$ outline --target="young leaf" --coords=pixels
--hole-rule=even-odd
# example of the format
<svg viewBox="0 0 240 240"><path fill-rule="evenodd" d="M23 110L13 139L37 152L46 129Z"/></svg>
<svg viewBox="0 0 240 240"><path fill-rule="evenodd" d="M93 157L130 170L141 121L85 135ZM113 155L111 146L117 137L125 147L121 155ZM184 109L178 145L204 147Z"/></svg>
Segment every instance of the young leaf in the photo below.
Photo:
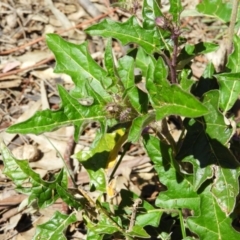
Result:
<svg viewBox="0 0 240 240"><path fill-rule="evenodd" d="M145 78L147 75L148 68L150 68L150 67L154 69L156 62L155 58L152 58L154 57L148 55L143 49L144 48L139 47L138 49L136 58L135 63L137 68L141 69L142 73L142 74Z"/></svg>
<svg viewBox="0 0 240 240"><path fill-rule="evenodd" d="M119 60L119 64L118 71L120 77L125 89L125 94L132 106L137 112L142 113L146 112L148 107L148 98L146 93L137 88L135 84L134 73L134 59L128 56L125 56Z"/></svg>
<svg viewBox="0 0 240 240"><path fill-rule="evenodd" d="M181 51L177 59L178 64L177 65L177 69L183 69L186 65L190 63L192 59L196 57L197 55L204 54L215 51L220 47L216 44L208 42L201 42L194 45L186 44L184 48Z"/></svg>
<svg viewBox="0 0 240 240"><path fill-rule="evenodd" d="M103 135L96 139L89 151L82 151L78 152L75 156L83 165L87 171L89 175L90 179L90 184L95 186L95 188L103 192L107 191L106 190L106 178L104 169L108 168L110 163L112 164L115 162L117 155L117 150L116 146L121 147L117 144L125 140L120 137L124 134L118 132L108 133Z"/></svg>
<svg viewBox="0 0 240 240"><path fill-rule="evenodd" d="M215 71L214 66L212 62L211 62L207 64L206 68L205 68L203 73L202 76L204 78L213 78L213 75Z"/></svg>
<svg viewBox="0 0 240 240"><path fill-rule="evenodd" d="M203 103L208 109L208 114L205 115L204 118L206 125L206 131L210 138L214 139L214 138L224 145L227 146L228 142L234 133L236 131L230 127L227 126L224 120L224 117L222 113L218 110L219 98L219 91L217 90L212 90L204 94L204 98Z"/></svg>
<svg viewBox="0 0 240 240"><path fill-rule="evenodd" d="M236 35L235 34L233 41L233 49L234 49L232 53L229 55L228 60L227 66L231 71L233 73L239 73L240 71L240 58L239 54L240 48L240 37Z"/></svg>
<svg viewBox="0 0 240 240"><path fill-rule="evenodd" d="M125 132L125 134L122 130L118 130L117 133L120 136L116 136L115 140L115 144L111 151L110 151L107 162L105 169L113 168L116 163L119 152L121 148L124 144L126 141L128 136L128 132Z"/></svg>
<svg viewBox="0 0 240 240"><path fill-rule="evenodd" d="M204 106L192 95L182 90L179 86L175 85L171 85L166 79L167 72L166 71L166 66L160 57L155 68L154 75L154 79L152 83L151 76L147 78L147 82L146 86L149 93L149 96L153 106L156 111L156 119L159 120L166 116L174 114L182 116L191 117L198 117L207 114L207 110L205 106Z"/></svg>
<svg viewBox="0 0 240 240"><path fill-rule="evenodd" d="M56 183L56 187L57 193L58 193L60 198L69 206L73 207L74 209L79 210L83 209L83 207L81 203L78 199L74 198L74 196L70 193L66 190L68 189L62 187L61 185L57 184Z"/></svg>
<svg viewBox="0 0 240 240"><path fill-rule="evenodd" d="M180 24L179 20L180 22L180 15L183 9L181 2L181 0L170 0L170 7L169 11L172 15L173 18L173 22L177 23L178 25Z"/></svg>
<svg viewBox="0 0 240 240"><path fill-rule="evenodd" d="M240 73L224 73L216 75L215 76L219 83L220 96L220 100L219 105L220 109L222 110L224 114L233 107L234 104L238 98L240 89Z"/></svg>
<svg viewBox="0 0 240 240"><path fill-rule="evenodd" d="M87 222L87 225L88 229L86 239L97 240L102 240L104 238L104 234L97 234L94 232L95 226L93 223Z"/></svg>
<svg viewBox="0 0 240 240"><path fill-rule="evenodd" d="M130 141L134 143L138 141L142 133L142 132L147 125L151 122L155 120L155 114L149 113L148 114L140 116L134 119L131 126L128 138L128 141Z"/></svg>
<svg viewBox="0 0 240 240"><path fill-rule="evenodd" d="M119 81L116 67L114 61L114 59L112 49L112 42L110 38L107 42L105 49L104 60L104 64L108 74L108 78L109 76L112 80L112 82L110 86L106 86L109 88L110 87L116 86L116 85L118 82Z"/></svg>
<svg viewBox="0 0 240 240"><path fill-rule="evenodd" d="M159 6L158 2L155 0L150 1L146 0L144 0L143 5L142 11L143 23L143 28L146 29L157 29L156 25L156 21L155 23L157 17L163 16L163 15Z"/></svg>
<svg viewBox="0 0 240 240"><path fill-rule="evenodd" d="M151 204L144 200L143 199L142 204L139 204L136 214L136 220L135 225L143 227L148 226L158 227L163 211L154 208ZM119 206L119 210L124 210L124 211L127 215L131 215L132 214L132 210L129 211L129 212L125 209L131 209L135 201L135 200L139 199L139 196L125 189L121 189L120 193L121 195L121 202Z"/></svg>
<svg viewBox="0 0 240 240"><path fill-rule="evenodd" d="M146 30L141 27L140 26L136 18L134 17L130 17L126 22L122 23L116 22L109 19L106 19L99 23L90 27L85 30L88 34L95 36L110 37L115 38L121 41L123 45L130 43L136 43L143 48L144 48L145 51L149 53L153 52L158 49L160 45L160 41L158 35L157 37L154 30Z"/></svg>
<svg viewBox="0 0 240 240"><path fill-rule="evenodd" d="M229 3L227 3L222 0L204 0L199 4L197 5L197 9L199 12L209 16L217 18L222 21L225 22L229 22L231 14L232 5Z"/></svg>
<svg viewBox="0 0 240 240"><path fill-rule="evenodd" d="M74 97L79 98L84 98L89 97L89 90L85 82L88 81L90 86L99 97L99 98L94 100L104 104L112 99L103 86L109 85L109 79L107 79L107 72L98 65L92 58L88 50L86 42L80 45L73 44L64 40L59 36L55 34L48 34L46 37L47 44L49 48L55 55L57 64L56 63L55 72L58 73L65 73L71 76L76 88L73 92L75 92Z"/></svg>
<svg viewBox="0 0 240 240"><path fill-rule="evenodd" d="M200 197L201 204L200 205L200 214L197 216L187 218L187 224L190 230L198 235L200 239L210 240L215 239L238 239L240 235L239 236L239 232L235 231L231 225L232 219L225 215L220 208L216 200L211 192L211 187L209 186L201 192Z"/></svg>
<svg viewBox="0 0 240 240"><path fill-rule="evenodd" d="M150 235L145 231L143 227L135 225L134 227L133 225L133 228L131 232L127 232L127 234L125 235L130 236L134 238L138 238L136 237L143 238L148 238L149 240Z"/></svg>
<svg viewBox="0 0 240 240"><path fill-rule="evenodd" d="M64 235L63 233L66 228L72 223L76 222L77 220L75 213L68 215L63 214L58 211L57 210L52 218L52 219L45 223L37 226L36 232L34 236L33 240L43 239L52 240L65 240L67 239Z"/></svg>
<svg viewBox="0 0 240 240"><path fill-rule="evenodd" d="M90 231L94 231L96 235L97 234L112 234L116 232L119 232L119 228L116 224L111 221L110 220L109 218L102 214L101 217L100 221L95 225L93 225L92 224L93 228L89 228ZM121 220L117 217L112 217L116 223Z"/></svg>
<svg viewBox="0 0 240 240"><path fill-rule="evenodd" d="M25 134L29 133L38 134L49 131L52 131L63 126L70 125L74 125L75 129L74 140L78 141L79 134L82 129L81 128L83 124L93 121L98 121L103 123L106 115L103 110L101 106L97 105L85 106L81 105L75 98L71 97L67 91L61 86L58 86L59 94L62 101L62 105L60 109L55 111L52 111L48 109L43 111L37 112L29 119L24 122L13 125L8 128L6 132L13 133L20 133Z"/></svg>
<svg viewBox="0 0 240 240"><path fill-rule="evenodd" d="M184 91L189 92L191 91L192 86L195 82L194 80L190 79L189 79L188 75L190 75L190 70L183 69L181 72L180 79L180 85Z"/></svg>

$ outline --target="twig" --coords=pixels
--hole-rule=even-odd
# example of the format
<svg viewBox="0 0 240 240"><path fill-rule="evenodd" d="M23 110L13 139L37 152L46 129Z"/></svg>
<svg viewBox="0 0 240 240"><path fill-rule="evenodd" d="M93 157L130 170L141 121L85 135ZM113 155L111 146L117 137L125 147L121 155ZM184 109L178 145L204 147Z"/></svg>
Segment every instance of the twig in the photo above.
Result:
<svg viewBox="0 0 240 240"><path fill-rule="evenodd" d="M156 133L159 139L164 142L171 145L171 148L172 146L174 156L176 156L177 152L177 147L176 143L173 138L170 132L169 131L167 123L167 119L165 117L161 122L161 126L157 126L157 124L156 122L152 122L149 124L150 128L152 128Z"/></svg>
<svg viewBox="0 0 240 240"><path fill-rule="evenodd" d="M130 221L129 227L127 231L127 232L131 232L135 223L137 210L138 206L138 205L142 203L142 200L138 198L138 199L135 200L133 205L132 208L132 213Z"/></svg>
<svg viewBox="0 0 240 240"><path fill-rule="evenodd" d="M99 10L95 7L93 3L88 0L78 0L78 1L80 4L85 10L85 11L93 17L100 14Z"/></svg>
<svg viewBox="0 0 240 240"><path fill-rule="evenodd" d="M24 71L28 70L33 69L46 63L54 59L54 56L52 56L35 64L31 66L24 68L15 70L0 74L0 78L1 78L12 75L17 74ZM58 31L57 34L61 34L61 33L69 31L73 29L82 28L84 27L84 25L88 24L101 19L107 16L116 11L116 9L112 9L106 13L99 16L83 23L82 23L70 28ZM45 37L42 36L28 43L22 45L13 49L2 52L0 52L0 55L6 55L19 50L26 48L26 47L34 44L43 40L44 40Z"/></svg>
<svg viewBox="0 0 240 240"><path fill-rule="evenodd" d="M11 75L17 74L24 71L28 70L33 69L46 63L52 60L54 60L54 56L52 56L39 62L31 66L24 68L15 70L0 74L0 78L1 78Z"/></svg>
<svg viewBox="0 0 240 240"><path fill-rule="evenodd" d="M86 25L101 19L104 18L109 15L115 12L117 10L115 9L110 9L108 12L96 17L84 22L70 28L57 31L56 33L59 34L70 31L70 30L82 28ZM28 46L30 46L45 39L44 35L28 43L24 44L20 46L6 51L0 52L0 55L6 55L19 50L26 48Z"/></svg>
<svg viewBox="0 0 240 240"><path fill-rule="evenodd" d="M74 149L76 145L75 140L74 142L74 137L72 136L70 136L67 142L67 147L64 154L64 159L66 163L66 164L71 171L72 172L73 172L73 168L71 160L71 156L73 153ZM71 181L68 181L68 186L69 188L74 187L73 185L75 183ZM71 180L70 178L69 180Z"/></svg>

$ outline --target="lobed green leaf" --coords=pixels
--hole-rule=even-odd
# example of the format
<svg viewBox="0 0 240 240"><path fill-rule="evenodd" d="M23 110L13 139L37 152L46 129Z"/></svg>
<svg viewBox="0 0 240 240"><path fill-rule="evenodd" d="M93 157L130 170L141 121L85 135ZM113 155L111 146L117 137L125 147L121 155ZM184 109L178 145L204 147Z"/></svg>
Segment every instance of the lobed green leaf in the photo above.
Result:
<svg viewBox="0 0 240 240"><path fill-rule="evenodd" d="M29 195L28 202L37 201L38 206L41 208L46 207L50 205L56 201L60 197L55 190L56 188L56 183L66 188L67 186L67 179L66 174L63 170L58 174L55 175L55 180L50 182L45 181L41 178L39 174L33 171L29 165L28 160L19 160L13 157L9 150L5 145L6 144L1 143L1 150L4 163L4 174L10 178L16 185L16 190L25 194ZM24 186L27 181L30 185Z"/></svg>
<svg viewBox="0 0 240 240"><path fill-rule="evenodd" d="M106 19L101 22L90 27L85 30L88 34L95 36L110 37L115 38L121 41L123 45L130 43L135 43L142 47L143 49L149 53L156 51L160 45L160 41L154 30L146 30L141 27L135 17L130 17L126 22L122 23L113 21L109 19Z"/></svg>
<svg viewBox="0 0 240 240"><path fill-rule="evenodd" d="M144 146L149 156L153 162L161 183L165 185L169 189L166 191L160 192L156 200L156 205L159 207L168 209L181 208L188 208L193 209L197 211L200 201L198 194L194 190L193 185L193 181L192 177L187 177L180 173L177 164L173 158L171 152L170 147L164 144L158 139L154 137L150 136L144 136Z"/></svg>
<svg viewBox="0 0 240 240"><path fill-rule="evenodd" d="M214 184L212 184L211 192L215 196L220 207L228 216L233 211L235 204L235 199L238 194L239 188L238 180L239 170L239 164L233 155L228 148L223 145L217 138L211 139L208 134L205 130L205 124L199 120L186 120L184 121L187 133L177 157L180 160L186 157L193 156L195 160L191 159L185 160L192 163L194 168L194 179L193 184L195 192L207 179L214 178Z"/></svg>
<svg viewBox="0 0 240 240"><path fill-rule="evenodd" d="M99 105L84 106L79 103L78 100L69 95L69 94L62 86L58 86L59 95L62 101L61 108L55 111L52 111L48 109L43 111L36 112L31 118L21 123L19 123L9 127L6 132L13 133L20 133L25 134L29 133L38 134L49 131L52 131L61 127L69 125L74 125L75 129L75 133L74 135L75 141L78 141L79 134L82 129L83 124L88 123L94 121L98 121L103 123L106 117L106 115L103 110L103 108Z"/></svg>
<svg viewBox="0 0 240 240"><path fill-rule="evenodd" d="M79 99L82 98L86 98L90 96L94 97L94 100L104 104L104 103L109 102L111 98L107 91L103 88L112 84L111 80L107 76L107 72L98 65L92 58L88 50L87 41L79 45L68 42L62 39L59 35L53 34L48 34L46 37L47 44L50 50L54 53L56 60L56 66L54 71L57 73L65 73L69 75L72 79L76 87L72 92L73 96Z"/></svg>
<svg viewBox="0 0 240 240"><path fill-rule="evenodd" d="M63 214L58 211L57 210L54 214L54 216L47 222L43 224L37 226L36 232L33 239L34 240L42 239L47 240L64 240L68 239L64 236L64 233L63 233L68 226L69 225L77 221L77 219L75 215L75 213L68 215Z"/></svg>
<svg viewBox="0 0 240 240"><path fill-rule="evenodd" d="M208 186L200 195L201 202L200 207L200 214L197 216L187 218L187 224L190 230L198 235L200 239L208 240L217 239L238 239L240 235L231 225L232 219L225 215L225 214L219 206L216 198L212 195L211 190L211 186Z"/></svg>

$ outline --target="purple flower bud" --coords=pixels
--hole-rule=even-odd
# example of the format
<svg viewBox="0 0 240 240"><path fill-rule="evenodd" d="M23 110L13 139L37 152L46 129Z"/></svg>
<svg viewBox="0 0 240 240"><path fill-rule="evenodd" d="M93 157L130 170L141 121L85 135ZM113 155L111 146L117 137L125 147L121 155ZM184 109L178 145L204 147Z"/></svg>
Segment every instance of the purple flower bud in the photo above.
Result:
<svg viewBox="0 0 240 240"><path fill-rule="evenodd" d="M167 25L166 19L163 17L157 17L155 20L156 25L164 29L166 29Z"/></svg>

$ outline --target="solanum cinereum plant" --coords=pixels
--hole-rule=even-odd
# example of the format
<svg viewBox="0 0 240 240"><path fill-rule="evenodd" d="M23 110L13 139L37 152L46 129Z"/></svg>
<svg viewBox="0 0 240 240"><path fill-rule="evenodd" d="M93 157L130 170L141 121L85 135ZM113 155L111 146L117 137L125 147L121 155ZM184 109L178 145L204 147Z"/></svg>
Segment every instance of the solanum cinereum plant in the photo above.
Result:
<svg viewBox="0 0 240 240"><path fill-rule="evenodd" d="M170 0L170 8L167 14L162 13L157 1L144 0L141 20L134 16L122 23L106 19L86 29L86 33L92 36L100 36L107 39L102 67L93 60L88 50L87 41L79 45L66 41L56 34L48 34L45 39L49 48L54 54L56 59L55 73L68 73L76 87L69 92L59 85L58 90L62 106L57 110L45 110L37 112L29 120L14 125L8 128L9 133L29 134L39 134L72 124L75 128L74 138L76 143L88 122L98 122L99 130L89 152L79 152L75 156L86 169L90 178L91 191L99 191L99 198L93 201L85 191L78 189L84 198L76 198L67 188L67 171L63 168L50 183L45 181L29 167L27 160L21 161L14 158L3 143L1 148L5 166L4 173L13 180L18 191L29 195L29 205L35 200L40 208L52 205L59 197L74 211L68 216L57 211L51 220L37 227L34 239L40 239L46 235L50 239L65 239L63 232L69 224L77 221L76 212L83 209L85 222L87 229L87 239L105 239L110 237L131 239L157 237L161 239L239 239L240 235L232 225L237 216L239 188L239 162L237 158L239 140L235 133L236 125L231 114L231 110L238 97L240 90L240 58L238 53L240 46L239 36L234 37L233 48L223 72L216 74L212 63L208 63L203 74L198 80L192 80L191 61L195 56L214 51L218 48L218 44L202 42L195 45L189 45L182 35L184 29L180 29L180 15L183 10L180 0ZM103 197L107 198L112 189L111 184L112 176L107 176L106 170L117 165L127 150L127 146L141 141L161 182L167 189L160 192L153 205L130 191L124 190L120 192L122 200L119 206L112 205L110 201L103 201ZM218 0L219 9L215 8L216 3L204 0L197 7L198 12L220 19L224 24L230 22L231 6ZM127 54L116 61L112 47L112 39L116 39L124 45L134 43L134 47L129 50ZM179 139L174 139L169 130L168 124L169 116L174 116L180 126L182 133ZM28 180L33 186L27 187L21 184ZM121 158L117 160L118 152L122 149Z"/></svg>

